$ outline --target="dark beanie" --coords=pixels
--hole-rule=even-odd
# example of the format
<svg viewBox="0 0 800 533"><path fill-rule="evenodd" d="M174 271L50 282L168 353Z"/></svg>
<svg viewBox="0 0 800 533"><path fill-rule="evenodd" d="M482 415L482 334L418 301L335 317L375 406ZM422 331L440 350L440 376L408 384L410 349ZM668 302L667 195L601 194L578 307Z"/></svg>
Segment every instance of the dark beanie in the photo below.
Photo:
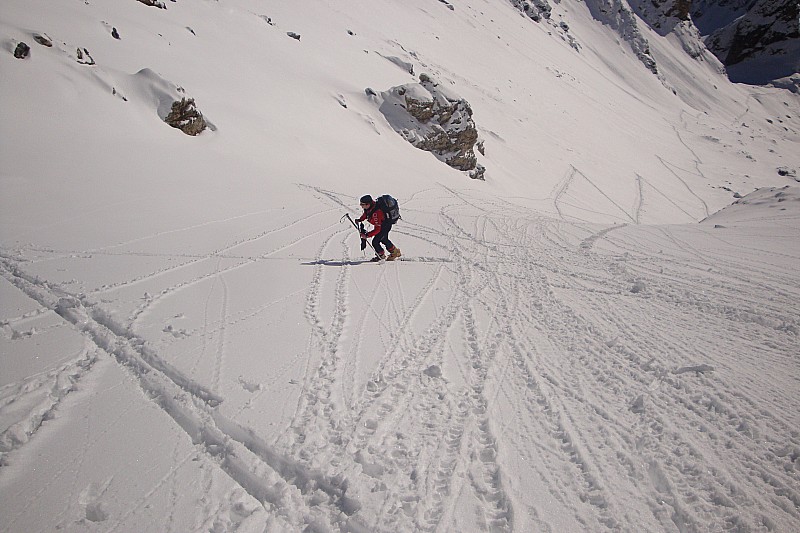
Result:
<svg viewBox="0 0 800 533"><path fill-rule="evenodd" d="M365 203L372 204L373 202L371 195L365 195L361 197L360 202L361 203Z"/></svg>

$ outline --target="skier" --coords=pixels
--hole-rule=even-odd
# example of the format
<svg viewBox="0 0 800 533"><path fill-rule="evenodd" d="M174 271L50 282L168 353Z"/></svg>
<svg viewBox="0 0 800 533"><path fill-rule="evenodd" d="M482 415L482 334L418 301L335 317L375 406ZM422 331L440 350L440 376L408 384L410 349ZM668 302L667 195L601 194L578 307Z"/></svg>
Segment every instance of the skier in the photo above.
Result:
<svg viewBox="0 0 800 533"><path fill-rule="evenodd" d="M393 224L379 207L370 195L366 195L360 198L360 205L365 212L355 222L367 221L374 227L370 232L361 232L361 238L365 240L373 236L372 244L377 256L370 260L374 262L384 259L391 261L395 260L401 256L401 251L390 241L388 236ZM387 258L382 245L385 245L389 253Z"/></svg>

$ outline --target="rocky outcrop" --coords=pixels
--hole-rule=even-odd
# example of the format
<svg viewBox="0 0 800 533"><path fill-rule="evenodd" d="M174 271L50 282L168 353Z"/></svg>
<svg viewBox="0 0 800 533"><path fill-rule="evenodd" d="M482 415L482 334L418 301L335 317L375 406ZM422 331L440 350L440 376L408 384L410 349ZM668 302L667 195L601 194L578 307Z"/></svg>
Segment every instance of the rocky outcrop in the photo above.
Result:
<svg viewBox="0 0 800 533"><path fill-rule="evenodd" d="M476 126L472 117L473 112L468 102L450 91L426 74L421 74L420 82L398 86L379 94L369 88L366 93L372 96L380 105L380 109L392 127L409 142L419 149L431 152L439 159L454 168L467 172L470 177L476 179L484 179L485 168L477 163L476 148L482 150Z"/></svg>
<svg viewBox="0 0 800 533"><path fill-rule="evenodd" d="M172 105L171 111L164 120L169 125L182 131L187 135L194 136L199 134L206 129L207 124L201 112L196 109L194 98L183 98L179 101L175 101Z"/></svg>
<svg viewBox="0 0 800 533"><path fill-rule="evenodd" d="M157 0L138 0L139 2L151 7L156 7L160 9L166 9L166 5L164 3Z"/></svg>
<svg viewBox="0 0 800 533"><path fill-rule="evenodd" d="M655 59L651 55L649 43L639 30L636 17L629 7L621 0L586 0L586 4L592 16L597 20L611 27L627 42L638 59L654 74L659 74Z"/></svg>

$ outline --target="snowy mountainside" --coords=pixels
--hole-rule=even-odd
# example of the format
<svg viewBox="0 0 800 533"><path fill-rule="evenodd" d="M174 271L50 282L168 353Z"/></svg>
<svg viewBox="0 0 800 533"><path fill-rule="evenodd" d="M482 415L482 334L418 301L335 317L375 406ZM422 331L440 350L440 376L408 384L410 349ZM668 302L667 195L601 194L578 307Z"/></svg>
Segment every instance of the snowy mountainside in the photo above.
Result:
<svg viewBox="0 0 800 533"><path fill-rule="evenodd" d="M800 527L798 404L800 213L796 178L800 163L800 94L730 83L686 20L664 35L629 12L658 75L642 64L635 45L595 17L586 2L555 1L538 24L508 0L174 1L159 7L135 0L7 0L0 10L0 313L0 531L329 532L510 531L794 531ZM477 180L406 141L420 125L383 105L408 106L401 89L420 102L456 102L453 131L479 135L484 150L473 154L486 180ZM403 218L390 234L404 256L394 263L369 264L344 213L356 215L361 194L397 196ZM190 97L211 127L191 137L164 123L174 101ZM30 45L27 58L13 55L22 41Z"/></svg>

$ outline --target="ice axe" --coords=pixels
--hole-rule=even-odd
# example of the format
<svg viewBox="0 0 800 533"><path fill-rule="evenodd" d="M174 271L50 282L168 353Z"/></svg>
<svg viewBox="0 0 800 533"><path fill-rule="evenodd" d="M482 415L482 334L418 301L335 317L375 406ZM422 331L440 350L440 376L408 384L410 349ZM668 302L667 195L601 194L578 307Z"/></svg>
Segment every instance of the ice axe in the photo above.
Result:
<svg viewBox="0 0 800 533"><path fill-rule="evenodd" d="M341 217L340 222L344 221L345 218L347 218L359 233L359 235L364 234L364 228L362 222L360 228L356 223L351 217L349 213L344 213L346 214ZM374 251L374 247L367 240L362 238L361 241L361 251L365 250L367 243Z"/></svg>

